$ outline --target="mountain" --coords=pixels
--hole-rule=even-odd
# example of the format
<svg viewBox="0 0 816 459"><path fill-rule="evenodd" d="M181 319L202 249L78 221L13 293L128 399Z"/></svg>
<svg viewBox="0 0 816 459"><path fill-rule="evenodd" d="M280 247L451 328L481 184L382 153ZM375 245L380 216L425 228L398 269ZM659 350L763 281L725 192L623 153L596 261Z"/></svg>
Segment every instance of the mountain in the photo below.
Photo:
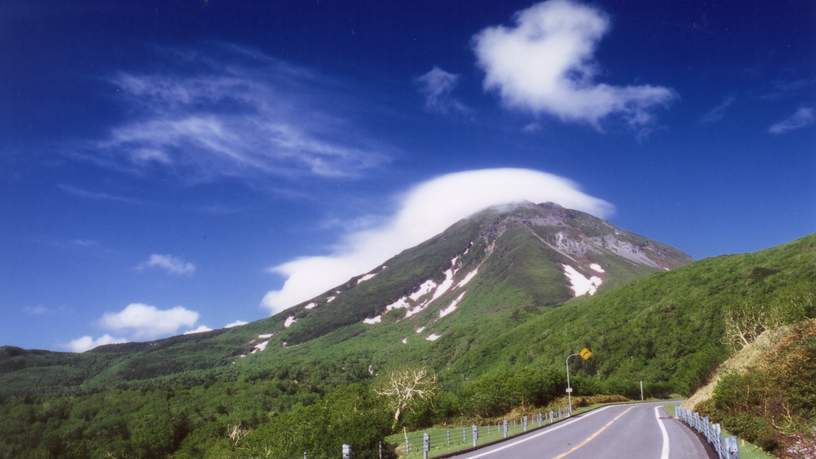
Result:
<svg viewBox="0 0 816 459"><path fill-rule="evenodd" d="M426 242L392 257L376 268L270 318L232 329L174 337L153 342L105 345L81 355L22 350L10 348L0 351L0 379L6 392L20 388L20 374L35 373L40 389L64 390L67 386L85 386L148 379L180 372L232 365L236 360L251 356L250 362L296 348L320 337L339 342L355 337L369 341L391 340L374 346L379 349L427 344L472 323L524 308L554 307L578 296L588 296L650 273L666 271L692 261L678 250L618 228L596 217L551 203L535 204L527 202L487 209L461 221ZM18 371L14 378L8 370Z"/></svg>
<svg viewBox="0 0 816 459"><path fill-rule="evenodd" d="M782 324L816 316L811 293L816 287L816 234L758 253L716 257L694 262L675 249L622 230L592 216L552 204L520 204L486 210L454 224L443 233L326 292L271 317L239 327L149 342L106 345L80 355L0 347L0 457L164 457L172 454L178 457L294 457L311 450L310 457L335 454L340 443L354 437L355 449L365 458L391 430L391 417L371 389L394 368L425 367L437 373L441 389L434 402L408 411L401 423L409 428L466 418L466 422L499 415L521 405L543 406L563 394L563 358L582 346L590 346L595 356L587 362L573 363L575 394L634 394L643 379L648 395L691 394L731 352L725 339L730 317L771 314Z"/></svg>

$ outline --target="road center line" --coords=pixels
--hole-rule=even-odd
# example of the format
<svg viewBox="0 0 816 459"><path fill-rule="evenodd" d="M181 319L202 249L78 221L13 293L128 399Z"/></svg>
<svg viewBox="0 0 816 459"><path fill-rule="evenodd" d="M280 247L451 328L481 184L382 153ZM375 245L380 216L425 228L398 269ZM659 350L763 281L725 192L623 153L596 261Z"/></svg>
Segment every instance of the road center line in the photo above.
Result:
<svg viewBox="0 0 816 459"><path fill-rule="evenodd" d="M539 433L533 434L494 449L489 450L482 453L470 456L466 459L476 459L513 447L562 428L587 418L612 407L613 406L605 406L572 420L560 423L551 428L547 428Z"/></svg>
<svg viewBox="0 0 816 459"><path fill-rule="evenodd" d="M599 435L612 425L616 421L623 416L628 412L635 407L630 407L620 413L603 426L598 430L566 452L560 454L553 459L562 459L572 453L584 446L590 442Z"/></svg>
<svg viewBox="0 0 816 459"><path fill-rule="evenodd" d="M660 428L662 437L662 445L660 459L668 459L670 450L669 443L669 437L667 431L659 413L660 406L655 406L654 410L656 419Z"/></svg>

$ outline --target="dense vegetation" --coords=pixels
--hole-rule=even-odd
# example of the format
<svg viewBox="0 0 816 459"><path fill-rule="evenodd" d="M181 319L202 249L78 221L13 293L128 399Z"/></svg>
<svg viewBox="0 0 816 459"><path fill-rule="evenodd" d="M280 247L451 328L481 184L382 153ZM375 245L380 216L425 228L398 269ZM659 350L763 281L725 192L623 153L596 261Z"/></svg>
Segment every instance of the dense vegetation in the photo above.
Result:
<svg viewBox="0 0 816 459"><path fill-rule="evenodd" d="M812 457L816 452L816 441L813 437L816 430L816 320L812 319L792 324L779 341L772 344L763 354L757 364L745 370L724 375L717 384L712 398L698 405L697 409L723 425L726 429L768 450L785 457Z"/></svg>
<svg viewBox="0 0 816 459"><path fill-rule="evenodd" d="M814 309L795 300L816 287L816 235L777 248L753 254L717 257L645 278L558 306L535 304L536 289L524 286L537 280L522 275L536 269L546 278L548 266L528 256L524 265L498 262L490 267L498 272L475 281L457 319L436 325L445 338L433 343L420 339L410 346L400 344L404 336L414 340L416 323L406 321L372 329L355 322L299 344L240 358L257 334L282 330L278 320L264 320L236 329L174 338L148 345L113 346L79 355L0 348L0 457L300 457L305 450L313 457L335 457L342 442L351 442L359 457L372 457L380 439L392 432L389 405L373 391L394 367L421 366L436 372L440 389L431 401L416 404L400 419L398 427L417 427L464 417L475 420L499 415L518 406L544 406L563 392L563 358L585 344L592 348L596 357L585 363L574 362L576 393L636 394L638 380L644 380L650 395L689 394L731 353L724 338L728 311L750 304L762 310L774 310L783 323L793 323L814 315ZM520 239L510 246L539 251L522 232L508 232L503 237ZM789 403L812 404L813 388L805 385ZM728 397L722 395L717 410L729 411ZM497 253L511 260L513 253Z"/></svg>

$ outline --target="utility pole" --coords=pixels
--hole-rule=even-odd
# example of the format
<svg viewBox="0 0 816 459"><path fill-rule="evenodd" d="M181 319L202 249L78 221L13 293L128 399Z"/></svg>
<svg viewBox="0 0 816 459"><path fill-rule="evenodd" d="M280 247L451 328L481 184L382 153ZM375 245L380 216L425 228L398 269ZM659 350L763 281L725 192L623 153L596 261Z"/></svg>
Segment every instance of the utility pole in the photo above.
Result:
<svg viewBox="0 0 816 459"><path fill-rule="evenodd" d="M641 401L645 400L644 399L643 388L643 382L641 379L640 384L640 389Z"/></svg>

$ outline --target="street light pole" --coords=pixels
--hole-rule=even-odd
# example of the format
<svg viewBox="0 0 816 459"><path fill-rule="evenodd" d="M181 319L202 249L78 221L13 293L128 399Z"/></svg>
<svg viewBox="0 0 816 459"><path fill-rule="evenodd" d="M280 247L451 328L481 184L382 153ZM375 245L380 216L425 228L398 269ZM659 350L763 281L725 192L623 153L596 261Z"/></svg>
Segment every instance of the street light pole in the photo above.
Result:
<svg viewBox="0 0 816 459"><path fill-rule="evenodd" d="M572 408L571 397L572 389L570 384L569 363L569 359L580 354L572 354L567 357L565 362L567 382L567 387L566 392L568 396L569 416L572 416Z"/></svg>

